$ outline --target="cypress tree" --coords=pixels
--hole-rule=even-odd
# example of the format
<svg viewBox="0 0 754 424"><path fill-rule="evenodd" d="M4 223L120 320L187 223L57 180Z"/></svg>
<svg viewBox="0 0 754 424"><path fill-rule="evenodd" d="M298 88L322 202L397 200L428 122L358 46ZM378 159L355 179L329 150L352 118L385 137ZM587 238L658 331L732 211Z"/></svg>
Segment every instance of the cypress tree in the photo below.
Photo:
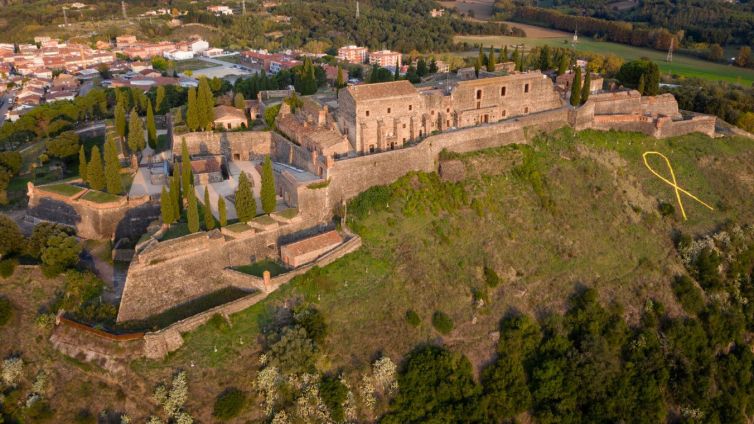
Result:
<svg viewBox="0 0 754 424"><path fill-rule="evenodd" d="M198 207L196 198L193 186L189 186L186 191L188 193L187 198L188 196L187 218L188 224L188 229L190 233L194 233L198 232L200 228L199 225Z"/></svg>
<svg viewBox="0 0 754 424"><path fill-rule="evenodd" d="M646 86L646 82L644 74L643 73L640 77L638 84L637 91L642 95L644 95Z"/></svg>
<svg viewBox="0 0 754 424"><path fill-rule="evenodd" d="M213 217L211 209L210 197L208 189L208 186L205 186L204 197L204 219L205 229L208 231L214 229L215 225L214 217Z"/></svg>
<svg viewBox="0 0 754 424"><path fill-rule="evenodd" d="M135 108L130 113L129 121L128 146L132 153L136 153L145 147L144 131L143 124Z"/></svg>
<svg viewBox="0 0 754 424"><path fill-rule="evenodd" d="M147 112L146 117L147 133L147 137L149 146L153 149L157 149L157 140L156 127L153 108L152 105L151 100L147 100Z"/></svg>
<svg viewBox="0 0 754 424"><path fill-rule="evenodd" d="M235 197L235 207L237 212L238 220L242 222L247 222L256 216L256 203L252 192L250 183L244 171L239 176L239 182Z"/></svg>
<svg viewBox="0 0 754 424"><path fill-rule="evenodd" d="M480 43L478 55L478 60L480 67L480 68L486 66L487 64L487 59L485 54L484 53L482 45Z"/></svg>
<svg viewBox="0 0 754 424"><path fill-rule="evenodd" d="M508 61L509 57L508 49L508 45L506 44L500 54L500 59L499 57L501 63L506 62Z"/></svg>
<svg viewBox="0 0 754 424"><path fill-rule="evenodd" d="M184 198L188 193L188 187L193 186L193 177L191 167L191 161L185 138L182 139L181 154L181 174L182 178L181 185L184 189Z"/></svg>
<svg viewBox="0 0 754 424"><path fill-rule="evenodd" d="M340 89L345 87L345 81L342 68L339 64L337 73L336 82L335 87L336 85L336 91L339 91Z"/></svg>
<svg viewBox="0 0 754 424"><path fill-rule="evenodd" d="M219 224L222 228L223 227L227 225L227 215L226 204L223 196L219 196L217 205L218 209L219 219Z"/></svg>
<svg viewBox="0 0 754 424"><path fill-rule="evenodd" d="M434 57L432 57L429 67L429 72L430 74L434 74L438 72L439 68L438 69L437 63Z"/></svg>
<svg viewBox="0 0 754 424"><path fill-rule="evenodd" d="M491 45L489 49L489 56L487 62L487 71L490 72L494 72L495 70L496 62L496 58L494 52L494 47Z"/></svg>
<svg viewBox="0 0 754 424"><path fill-rule="evenodd" d="M246 107L245 99L243 93L239 92L237 92L234 97L234 107L243 111L245 111Z"/></svg>
<svg viewBox="0 0 754 424"><path fill-rule="evenodd" d="M160 114L164 113L163 110L166 94L164 86L163 87L162 85L157 87L156 94L155 109L156 113Z"/></svg>
<svg viewBox="0 0 754 424"><path fill-rule="evenodd" d="M206 77L201 77L199 84L199 88L196 101L198 113L198 123L200 128L206 131L211 130L214 123L214 97Z"/></svg>
<svg viewBox="0 0 754 424"><path fill-rule="evenodd" d="M591 89L590 87L591 83L591 72L587 70L585 75L584 82L582 87L581 96L580 100L582 104L586 103L589 97Z"/></svg>
<svg viewBox="0 0 754 424"><path fill-rule="evenodd" d="M175 214L173 208L173 202L170 194L167 190L165 186L163 186L160 200L161 214L162 220L164 224L168 225L174 222L174 218Z"/></svg>
<svg viewBox="0 0 754 424"><path fill-rule="evenodd" d="M174 173L171 179L170 192L170 196L172 203L173 217L172 222L178 221L180 219L182 207L181 184L180 182L181 180L177 172Z"/></svg>
<svg viewBox="0 0 754 424"><path fill-rule="evenodd" d="M482 61L478 58L477 58L474 65L475 76L478 78L482 65Z"/></svg>
<svg viewBox="0 0 754 424"><path fill-rule="evenodd" d="M86 157L85 150L83 145L81 145L79 153L79 176L85 184L88 180L87 167L87 162Z"/></svg>
<svg viewBox="0 0 754 424"><path fill-rule="evenodd" d="M105 177L100 150L98 146L93 146L91 153L91 159L87 167L88 180L90 187L94 190L102 190L105 186Z"/></svg>
<svg viewBox="0 0 754 424"><path fill-rule="evenodd" d="M563 75L567 71L570 60L567 54L563 53L561 56L557 74L558 76Z"/></svg>
<svg viewBox="0 0 754 424"><path fill-rule="evenodd" d="M516 69L518 68L519 56L518 46L516 46L512 55L511 60L515 63L516 67Z"/></svg>
<svg viewBox="0 0 754 424"><path fill-rule="evenodd" d="M123 98L119 95L118 97L114 113L114 116L116 133L121 139L122 142L125 139L126 133L126 111Z"/></svg>
<svg viewBox="0 0 754 424"><path fill-rule="evenodd" d="M274 211L276 207L276 195L274 183L274 175L269 154L265 159L263 163L261 179L261 199L263 211L268 214Z"/></svg>
<svg viewBox="0 0 754 424"><path fill-rule="evenodd" d="M187 126L190 131L196 131L200 127L199 122L199 114L197 104L197 100L196 91L194 87L190 87L188 93L187 107L186 114L186 122Z"/></svg>
<svg viewBox="0 0 754 424"><path fill-rule="evenodd" d="M581 86L581 69L578 65L575 71L571 89L570 104L573 106L580 106Z"/></svg>
<svg viewBox="0 0 754 424"><path fill-rule="evenodd" d="M115 194L120 194L123 190L122 182L120 176L120 165L114 140L109 137L104 146L105 175L106 181L106 189L108 193Z"/></svg>

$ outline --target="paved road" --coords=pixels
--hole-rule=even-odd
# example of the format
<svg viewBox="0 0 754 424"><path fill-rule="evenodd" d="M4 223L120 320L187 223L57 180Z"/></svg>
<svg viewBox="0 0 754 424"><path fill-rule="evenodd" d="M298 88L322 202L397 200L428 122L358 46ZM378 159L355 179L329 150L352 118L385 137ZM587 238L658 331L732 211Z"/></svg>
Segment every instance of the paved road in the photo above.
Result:
<svg viewBox="0 0 754 424"><path fill-rule="evenodd" d="M0 127L4 124L5 120L6 113L7 113L9 109L11 104L10 101L11 97L8 95L4 95L0 98L2 101L2 106L0 106Z"/></svg>

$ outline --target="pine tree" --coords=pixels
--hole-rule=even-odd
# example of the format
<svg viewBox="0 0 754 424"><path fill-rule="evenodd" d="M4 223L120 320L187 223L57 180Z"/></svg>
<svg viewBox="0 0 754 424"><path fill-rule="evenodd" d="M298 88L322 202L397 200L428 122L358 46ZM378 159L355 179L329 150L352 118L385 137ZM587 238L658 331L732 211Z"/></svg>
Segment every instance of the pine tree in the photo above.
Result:
<svg viewBox="0 0 754 424"><path fill-rule="evenodd" d="M116 134L121 138L121 141L125 140L126 132L126 111L123 98L119 95L115 108L114 115Z"/></svg>
<svg viewBox="0 0 754 424"><path fill-rule="evenodd" d="M164 224L168 225L174 222L174 216L173 203L170 195L167 190L165 186L163 186L160 200L161 214L162 220Z"/></svg>
<svg viewBox="0 0 754 424"><path fill-rule="evenodd" d="M261 183L261 199L263 211L268 214L274 211L276 207L276 195L274 181L274 175L270 157L269 155L265 157L262 168Z"/></svg>
<svg viewBox="0 0 754 424"><path fill-rule="evenodd" d="M147 137L149 146L153 149L157 149L157 137L155 120L154 113L152 105L151 100L147 100L146 126L147 124Z"/></svg>
<svg viewBox="0 0 754 424"><path fill-rule="evenodd" d="M396 81L400 80L400 67L398 63L398 60L396 60L395 72L394 76L394 80Z"/></svg>
<svg viewBox="0 0 754 424"><path fill-rule="evenodd" d="M130 112L129 122L128 145L130 150L134 155L145 147L144 131L143 124L135 108Z"/></svg>
<svg viewBox="0 0 754 424"><path fill-rule="evenodd" d="M196 92L195 88L190 87L188 92L188 96L186 114L186 122L187 126L190 131L196 131L200 127L199 122L199 115L197 103L197 99Z"/></svg>
<svg viewBox="0 0 754 424"><path fill-rule="evenodd" d="M219 224L222 228L223 227L227 225L227 213L225 200L223 196L221 196L223 195L219 196L217 205L218 209L219 219Z"/></svg>
<svg viewBox="0 0 754 424"><path fill-rule="evenodd" d="M181 185L184 189L184 197L187 196L189 190L187 188L193 185L193 177L191 167L191 161L187 145L184 137L182 140L181 153L181 174L182 178Z"/></svg>
<svg viewBox="0 0 754 424"><path fill-rule="evenodd" d="M424 58L420 58L417 63L417 74L421 77L426 76L429 71L427 66L426 61Z"/></svg>
<svg viewBox="0 0 754 424"><path fill-rule="evenodd" d="M85 150L82 144L79 151L79 176L85 184L88 180L87 167L87 162L86 157Z"/></svg>
<svg viewBox="0 0 754 424"><path fill-rule="evenodd" d="M646 86L646 80L644 75L643 73L640 77L638 84L637 91L642 95L644 95Z"/></svg>
<svg viewBox="0 0 754 424"><path fill-rule="evenodd" d="M204 215L205 229L208 231L214 229L215 223L213 215L211 209L210 197L208 189L208 186L205 186L204 199Z"/></svg>
<svg viewBox="0 0 754 424"><path fill-rule="evenodd" d="M256 216L256 203L252 192L251 185L245 172L241 172L235 198L235 207L237 212L238 220L242 222L247 222Z"/></svg>
<svg viewBox="0 0 754 424"><path fill-rule="evenodd" d="M119 170L121 169L116 146L114 140L109 137L104 146L104 156L105 168L106 188L107 192L113 194L119 194L123 192L123 188Z"/></svg>
<svg viewBox="0 0 754 424"><path fill-rule="evenodd" d="M237 92L234 97L234 107L240 110L245 111L246 107L245 99L243 93L239 92Z"/></svg>
<svg viewBox="0 0 754 424"><path fill-rule="evenodd" d="M195 195L193 186L189 186L186 191L188 194L188 200L187 215L188 229L190 233L194 233L198 232L200 228L199 221L197 200Z"/></svg>
<svg viewBox="0 0 754 424"><path fill-rule="evenodd" d="M434 57L430 60L429 71L430 74L434 74L438 72L439 68L438 69L437 63Z"/></svg>
<svg viewBox="0 0 754 424"><path fill-rule="evenodd" d="M577 66L575 71L571 88L570 104L573 106L580 106L581 88L581 67Z"/></svg>
<svg viewBox="0 0 754 424"><path fill-rule="evenodd" d="M172 222L178 221L180 219L182 208L181 179L177 172L174 173L171 179L170 190L170 196L172 204L173 216Z"/></svg>
<svg viewBox="0 0 754 424"><path fill-rule="evenodd" d="M584 82L582 87L581 96L581 100L580 98L581 104L582 104L586 103L589 97L591 89L591 74L592 73L587 70L585 75Z"/></svg>
<svg viewBox="0 0 754 424"><path fill-rule="evenodd" d="M487 62L487 71L489 72L493 72L495 71L496 63L496 58L494 52L494 47L490 46L488 59Z"/></svg>
<svg viewBox="0 0 754 424"><path fill-rule="evenodd" d="M160 114L164 113L163 109L165 105L165 100L166 94L164 86L161 85L157 87L156 93L155 108L156 113Z"/></svg>
<svg viewBox="0 0 754 424"><path fill-rule="evenodd" d="M105 186L105 177L100 150L98 146L94 146L91 151L91 159L87 167L87 170L89 186L94 190L102 190Z"/></svg>

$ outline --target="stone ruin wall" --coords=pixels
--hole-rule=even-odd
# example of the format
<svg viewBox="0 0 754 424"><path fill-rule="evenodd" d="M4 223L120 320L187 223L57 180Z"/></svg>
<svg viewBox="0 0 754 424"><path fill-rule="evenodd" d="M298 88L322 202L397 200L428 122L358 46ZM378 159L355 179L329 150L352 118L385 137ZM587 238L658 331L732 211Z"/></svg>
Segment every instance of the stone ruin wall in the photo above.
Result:
<svg viewBox="0 0 754 424"><path fill-rule="evenodd" d="M159 204L152 202L147 198L129 199L123 198L121 202L101 204L58 195L30 185L28 192L29 199L27 213L34 221L50 221L70 226L75 228L78 236L87 239L104 240L129 238L135 241L145 232L150 222L159 217Z"/></svg>

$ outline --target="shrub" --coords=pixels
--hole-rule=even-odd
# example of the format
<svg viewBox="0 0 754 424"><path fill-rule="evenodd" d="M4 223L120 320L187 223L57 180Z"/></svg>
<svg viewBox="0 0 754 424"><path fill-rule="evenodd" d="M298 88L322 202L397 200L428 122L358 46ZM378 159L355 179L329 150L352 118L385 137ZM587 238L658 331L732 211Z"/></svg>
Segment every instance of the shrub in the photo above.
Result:
<svg viewBox="0 0 754 424"><path fill-rule="evenodd" d="M68 268L74 266L78 261L82 248L77 239L72 236L60 236L56 235L49 238L45 246L42 250L41 258L43 263L42 270L44 275L48 277L52 277L59 274Z"/></svg>
<svg viewBox="0 0 754 424"><path fill-rule="evenodd" d="M0 261L0 277L7 278L12 276L16 267L18 263L16 259L5 259Z"/></svg>
<svg viewBox="0 0 754 424"><path fill-rule="evenodd" d="M297 324L305 329L309 338L313 340L316 344L321 345L324 341L327 334L327 327L321 312L315 308L311 307L307 307L294 313L294 318Z"/></svg>
<svg viewBox="0 0 754 424"><path fill-rule="evenodd" d="M76 414L74 418L74 422L78 424L96 424L97 422L96 416L95 416L87 409L82 409Z"/></svg>
<svg viewBox="0 0 754 424"><path fill-rule="evenodd" d="M229 324L224 317L219 314L214 314L207 323L211 327L221 333L226 333L230 328Z"/></svg>
<svg viewBox="0 0 754 424"><path fill-rule="evenodd" d="M442 334L446 335L453 330L454 324L452 320L448 315L441 311L436 311L433 315L432 319L432 323L435 329Z"/></svg>
<svg viewBox="0 0 754 424"><path fill-rule="evenodd" d="M498 286L501 282L501 278L499 276L495 271L495 270L489 267L485 266L484 269L484 277L487 285L493 288Z"/></svg>
<svg viewBox="0 0 754 424"><path fill-rule="evenodd" d="M696 315L703 310L705 304L702 292L694 283L692 279L684 275L676 278L672 285L673 292L687 313Z"/></svg>
<svg viewBox="0 0 754 424"><path fill-rule="evenodd" d="M413 310L407 310L405 316L407 322L411 325L415 327L418 327L421 323L421 319L417 313Z"/></svg>
<svg viewBox="0 0 754 424"><path fill-rule="evenodd" d="M227 389L218 396L215 402L212 415L217 418L224 421L230 419L239 415L245 404L246 400L246 395L241 390L234 388Z"/></svg>
<svg viewBox="0 0 754 424"><path fill-rule="evenodd" d="M660 202L658 205L658 209L660 213L663 217L673 216L675 212L675 209L673 205L669 203L665 202Z"/></svg>
<svg viewBox="0 0 754 424"><path fill-rule="evenodd" d="M348 389L337 377L331 376L324 376L319 385L319 392L323 402L328 407L332 419L336 422L342 422L344 418L344 414L343 403L346 399L348 394Z"/></svg>
<svg viewBox="0 0 754 424"><path fill-rule="evenodd" d="M19 251L24 242L24 238L16 222L7 216L0 214L0 255L4 255L11 252Z"/></svg>
<svg viewBox="0 0 754 424"><path fill-rule="evenodd" d="M0 297L0 327L1 327L8 323L12 317L13 313L13 308L9 300L4 297Z"/></svg>

